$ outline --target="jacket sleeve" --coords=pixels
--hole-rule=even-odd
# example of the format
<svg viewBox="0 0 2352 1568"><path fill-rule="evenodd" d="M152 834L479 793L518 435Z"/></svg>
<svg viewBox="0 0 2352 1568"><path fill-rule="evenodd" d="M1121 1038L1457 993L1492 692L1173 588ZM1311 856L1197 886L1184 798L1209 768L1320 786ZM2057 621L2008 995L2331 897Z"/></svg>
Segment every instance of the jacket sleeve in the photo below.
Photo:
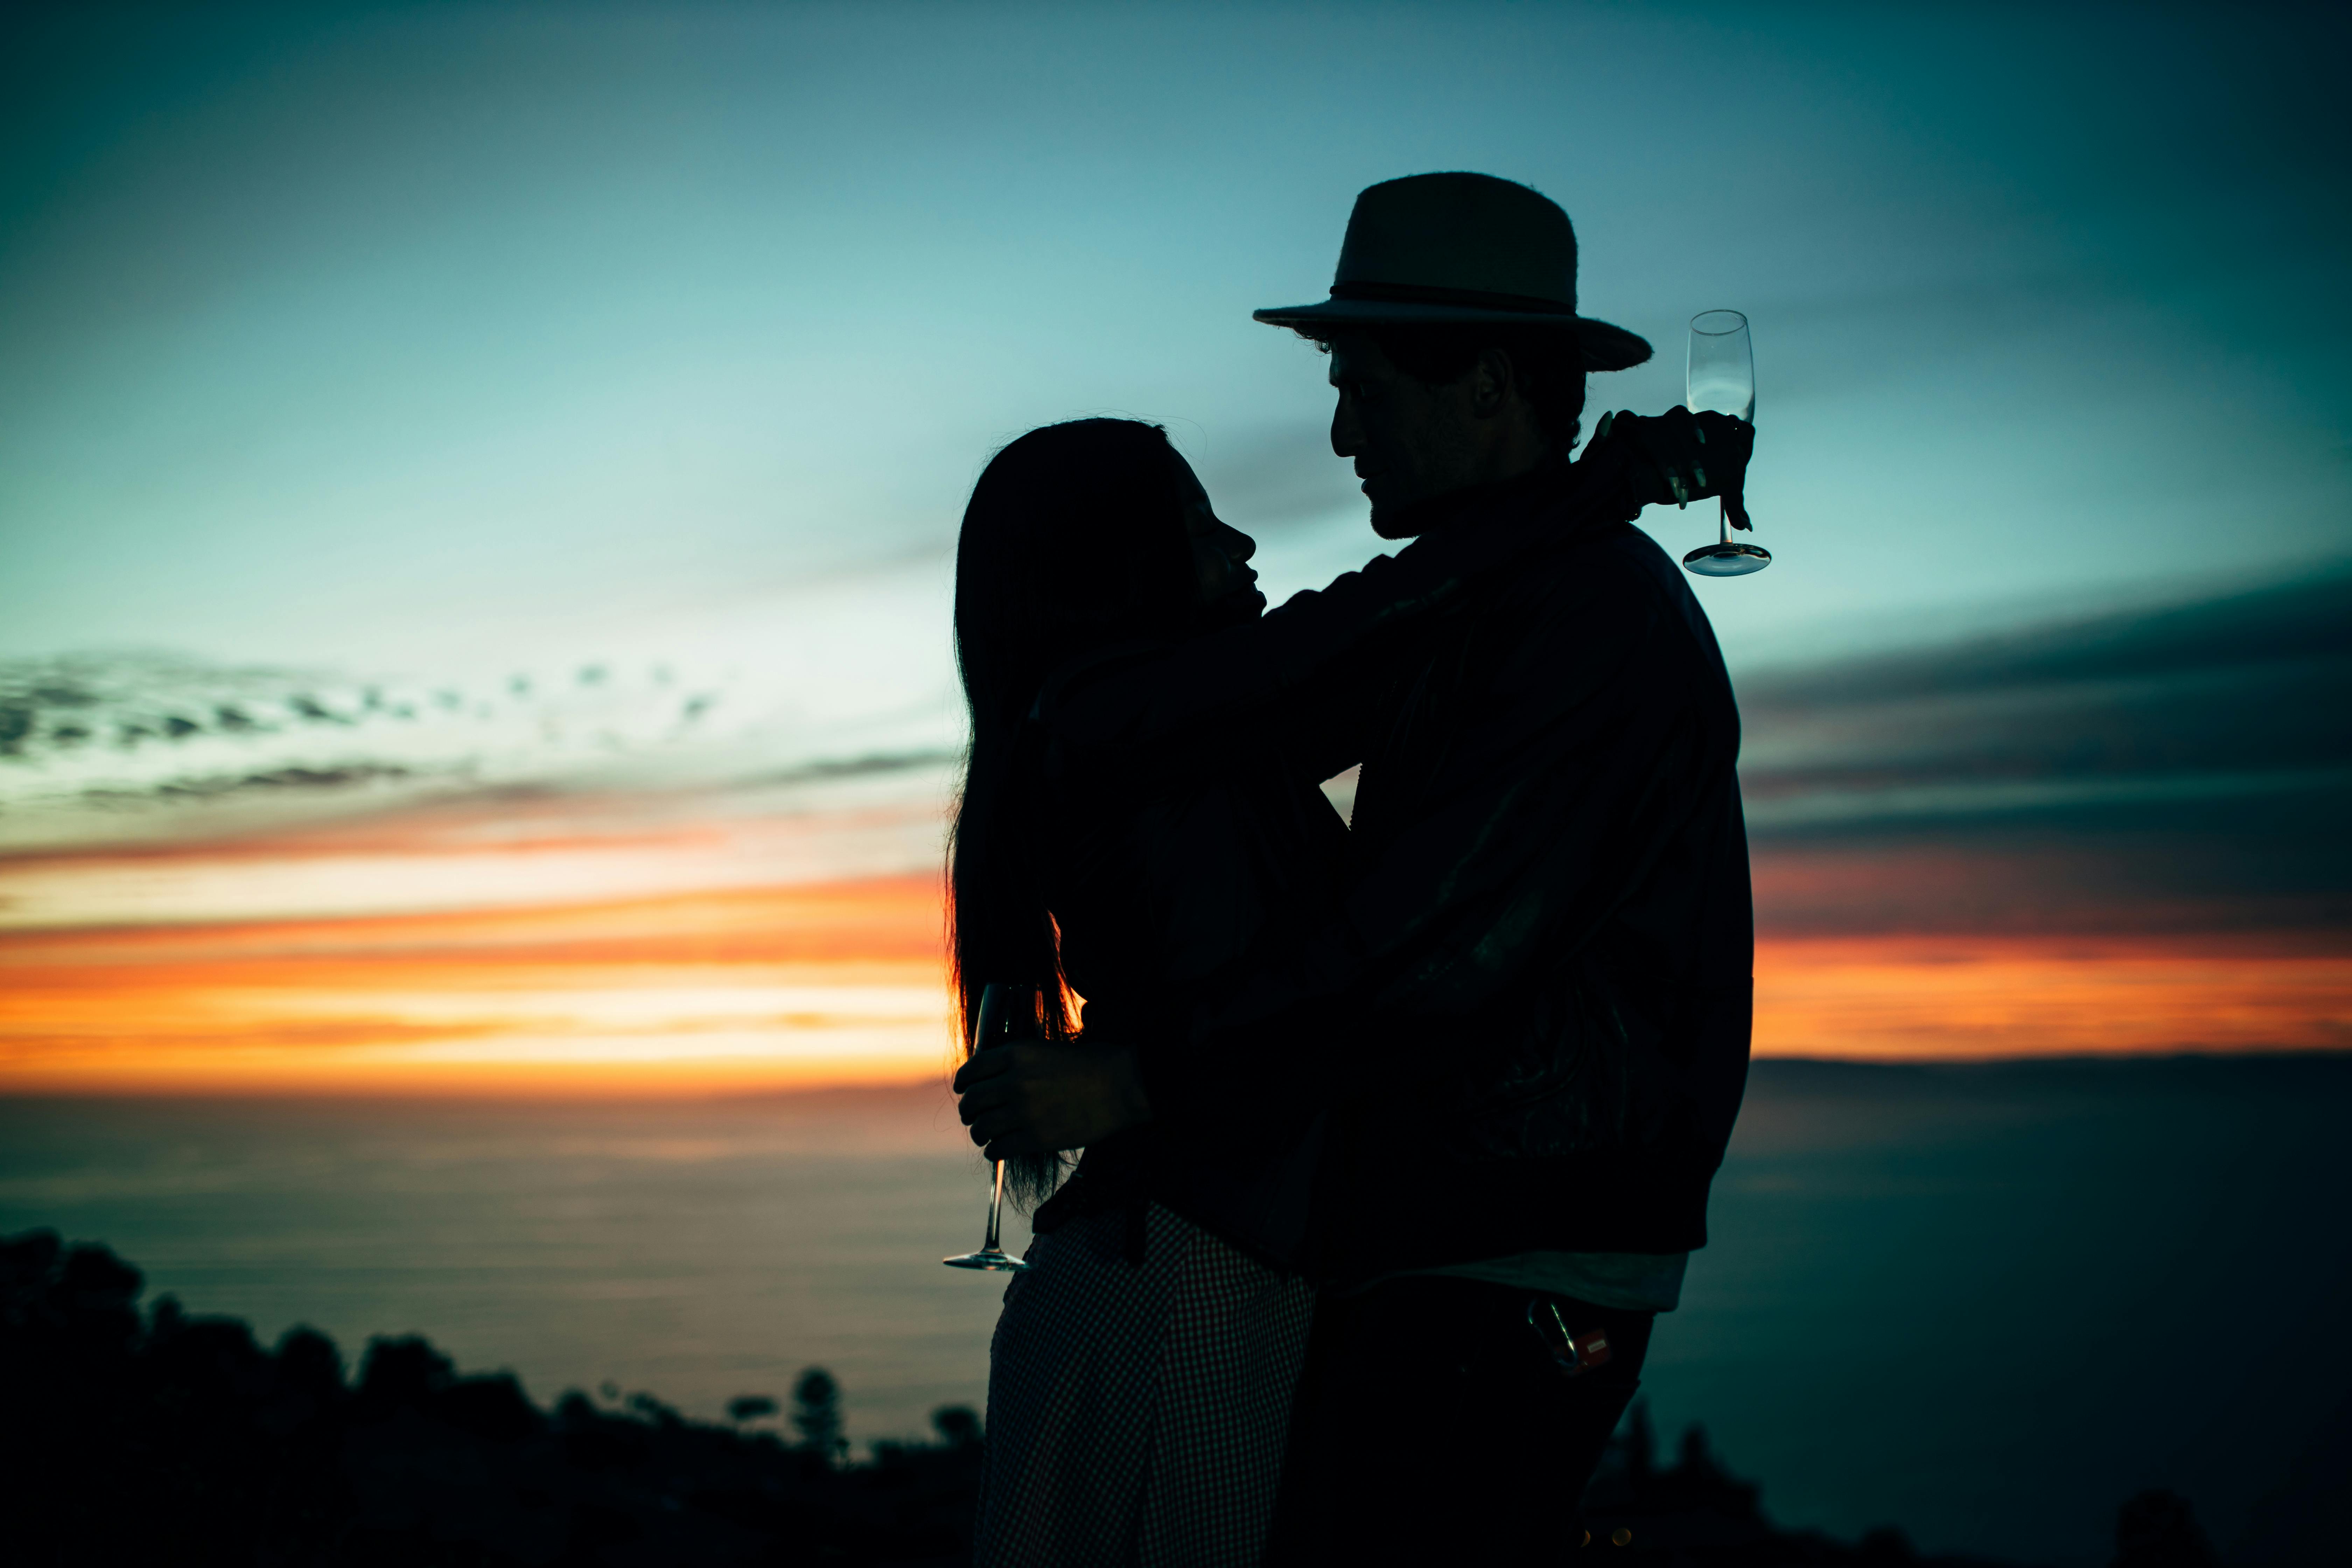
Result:
<svg viewBox="0 0 2352 1568"><path fill-rule="evenodd" d="M1478 723L1454 730L1453 749L1423 785L1389 779L1397 825L1360 824L1377 842L1339 918L1318 928L1283 933L1255 955L1251 979L1197 1024L1190 1049L1150 1053L1140 1064L1156 1117L1247 1135L1250 1125L1330 1100L1505 991L1538 963L1557 963L1583 946L1698 805L1706 779L1733 764L1737 725L1719 666L1687 631L1680 607L1618 529L1557 553L1528 616L1508 617L1524 640L1480 665L1479 689L1450 693L1477 705Z"/></svg>
<svg viewBox="0 0 2352 1568"><path fill-rule="evenodd" d="M1116 751L1139 761L1212 731L1235 733L1271 722L1286 729L1306 768L1326 777L1361 759L1363 729L1377 698L1381 663L1412 629L1460 602L1475 583L1555 541L1565 530L1591 521L1631 519L1642 509L1626 450L1608 444L1571 467L1575 480L1566 506L1519 503L1509 517L1423 536L1391 557L1382 556L1317 590L1304 591L1256 620L1195 639L1148 662L1097 666L1079 679L1049 685L1038 716L1064 747Z"/></svg>
<svg viewBox="0 0 2352 1568"><path fill-rule="evenodd" d="M1055 742L1064 748L1144 763L1163 753L1297 715L1306 732L1303 753L1340 756L1328 770L1335 773L1356 760L1347 715L1361 703L1332 700L1333 693L1362 691L1370 682L1348 679L1349 671L1460 595L1477 571L1500 554L1491 541L1469 549L1454 540L1419 540L1394 558L1380 557L1318 590L1303 591L1263 616L1181 644L1150 659L1092 663L1047 687L1038 715Z"/></svg>

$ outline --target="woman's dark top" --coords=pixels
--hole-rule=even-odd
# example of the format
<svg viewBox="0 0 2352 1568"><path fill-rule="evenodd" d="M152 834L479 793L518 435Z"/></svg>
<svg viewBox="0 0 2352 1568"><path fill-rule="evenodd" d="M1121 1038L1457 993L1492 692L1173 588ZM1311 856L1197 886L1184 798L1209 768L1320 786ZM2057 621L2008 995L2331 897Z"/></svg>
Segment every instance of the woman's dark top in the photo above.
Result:
<svg viewBox="0 0 2352 1568"><path fill-rule="evenodd" d="M1150 680L1180 652L1170 646L1133 646L1091 656L1057 673L1040 698L1034 780L1053 826L1045 881L1068 984L1084 1000L1083 1025L1146 1054L1181 1049L1207 998L1232 994L1266 935L1335 917L1346 871L1347 830L1304 758L1295 755L1275 726L1255 722L1173 741L1133 735L1106 743L1057 731L1055 721L1069 696L1099 684ZM1153 1198L1252 1252L1274 1258L1291 1249L1281 1230L1303 1224L1307 1129L1303 1119L1279 1130L1241 1158L1150 1124L1118 1134L1087 1152L1078 1173L1036 1215L1035 1229L1047 1232L1078 1215L1122 1207L1136 1215ZM1294 1190L1286 1206L1277 1188L1286 1155Z"/></svg>

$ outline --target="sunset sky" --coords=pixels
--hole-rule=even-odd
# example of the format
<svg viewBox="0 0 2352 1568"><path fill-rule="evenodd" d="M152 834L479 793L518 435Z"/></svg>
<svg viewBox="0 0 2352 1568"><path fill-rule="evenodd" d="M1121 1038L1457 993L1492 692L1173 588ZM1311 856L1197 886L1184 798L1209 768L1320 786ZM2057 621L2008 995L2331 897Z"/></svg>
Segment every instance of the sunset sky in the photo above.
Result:
<svg viewBox="0 0 2352 1568"><path fill-rule="evenodd" d="M1320 297L1354 192L1392 174L1466 166L1528 181L1563 202L1580 227L1584 308L1652 338L1654 364L1594 383L1596 408L1676 402L1686 318L1728 305L1755 323L1760 444L1749 493L1772 571L1698 586L1741 686L1759 904L1759 1051L1885 1058L2352 1047L2351 856L2336 826L2352 794L2352 458L2343 403L2352 222L2321 69L2352 37L2328 12L1541 5L995 7L452 5L17 10L0 49L0 1089L693 1093L927 1076L947 1057L936 868L958 728L946 628L949 549L964 492L993 447L1036 422L1110 410L1166 421L1230 521L1258 534L1275 598L1370 555L1360 496L1326 444L1322 363L1248 310ZM1679 554L1709 520L1655 508L1644 524Z"/></svg>

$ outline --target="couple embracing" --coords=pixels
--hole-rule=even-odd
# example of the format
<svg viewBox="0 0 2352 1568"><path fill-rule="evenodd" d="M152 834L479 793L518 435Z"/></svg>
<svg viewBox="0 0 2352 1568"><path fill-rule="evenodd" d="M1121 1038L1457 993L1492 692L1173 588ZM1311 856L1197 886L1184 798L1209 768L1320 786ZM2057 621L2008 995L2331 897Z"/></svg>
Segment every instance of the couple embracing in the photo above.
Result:
<svg viewBox="0 0 2352 1568"><path fill-rule="evenodd" d="M1256 313L1328 352L1335 453L1354 462L1380 537L1412 542L1268 612L1237 532L1155 426L1097 418L1033 430L990 462L962 519L954 633L973 729L951 851L952 952L966 1020L991 982L1036 989L1038 1038L971 1055L956 1079L963 1120L1035 1207L1029 1269L1013 1279L993 1342L980 1568L1559 1561L1582 1542L1578 1495L1635 1387L1656 1312L1674 1309L1744 1086L1750 1018L1751 920L1732 694L1708 624L1673 563L1631 523L1644 504L1721 494L1737 512L1752 430L1720 415L1611 416L1574 460L1589 374L1642 363L1648 343L1576 312L1576 241L1565 212L1521 184L1447 173L1375 184L1358 198L1328 302ZM1340 820L1318 784L1360 765L1353 822Z"/></svg>

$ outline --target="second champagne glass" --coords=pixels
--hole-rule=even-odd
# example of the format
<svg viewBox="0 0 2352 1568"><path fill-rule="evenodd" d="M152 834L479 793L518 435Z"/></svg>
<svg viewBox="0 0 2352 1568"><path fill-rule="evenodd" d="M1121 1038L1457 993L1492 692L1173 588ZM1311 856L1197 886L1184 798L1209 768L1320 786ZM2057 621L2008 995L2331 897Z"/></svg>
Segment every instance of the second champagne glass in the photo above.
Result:
<svg viewBox="0 0 2352 1568"><path fill-rule="evenodd" d="M1035 988L990 982L983 986L974 1039L974 1053L1007 1043L1012 1039L1028 1037L1038 1016ZM1000 1236L1005 1182L1005 1161L993 1161L992 1189L982 1249L941 1259L947 1266L977 1270L1018 1271L1030 1267L1024 1259L1013 1257L1001 1249Z"/></svg>
<svg viewBox="0 0 2352 1568"><path fill-rule="evenodd" d="M1756 402L1751 338L1747 317L1736 310L1719 310L1699 313L1690 322L1686 381L1686 405L1694 414L1709 411L1730 415L1752 425ZM1718 542L1686 552L1682 563L1694 574L1713 576L1740 575L1760 570L1771 563L1770 553L1759 545L1728 540L1727 510L1719 510Z"/></svg>

